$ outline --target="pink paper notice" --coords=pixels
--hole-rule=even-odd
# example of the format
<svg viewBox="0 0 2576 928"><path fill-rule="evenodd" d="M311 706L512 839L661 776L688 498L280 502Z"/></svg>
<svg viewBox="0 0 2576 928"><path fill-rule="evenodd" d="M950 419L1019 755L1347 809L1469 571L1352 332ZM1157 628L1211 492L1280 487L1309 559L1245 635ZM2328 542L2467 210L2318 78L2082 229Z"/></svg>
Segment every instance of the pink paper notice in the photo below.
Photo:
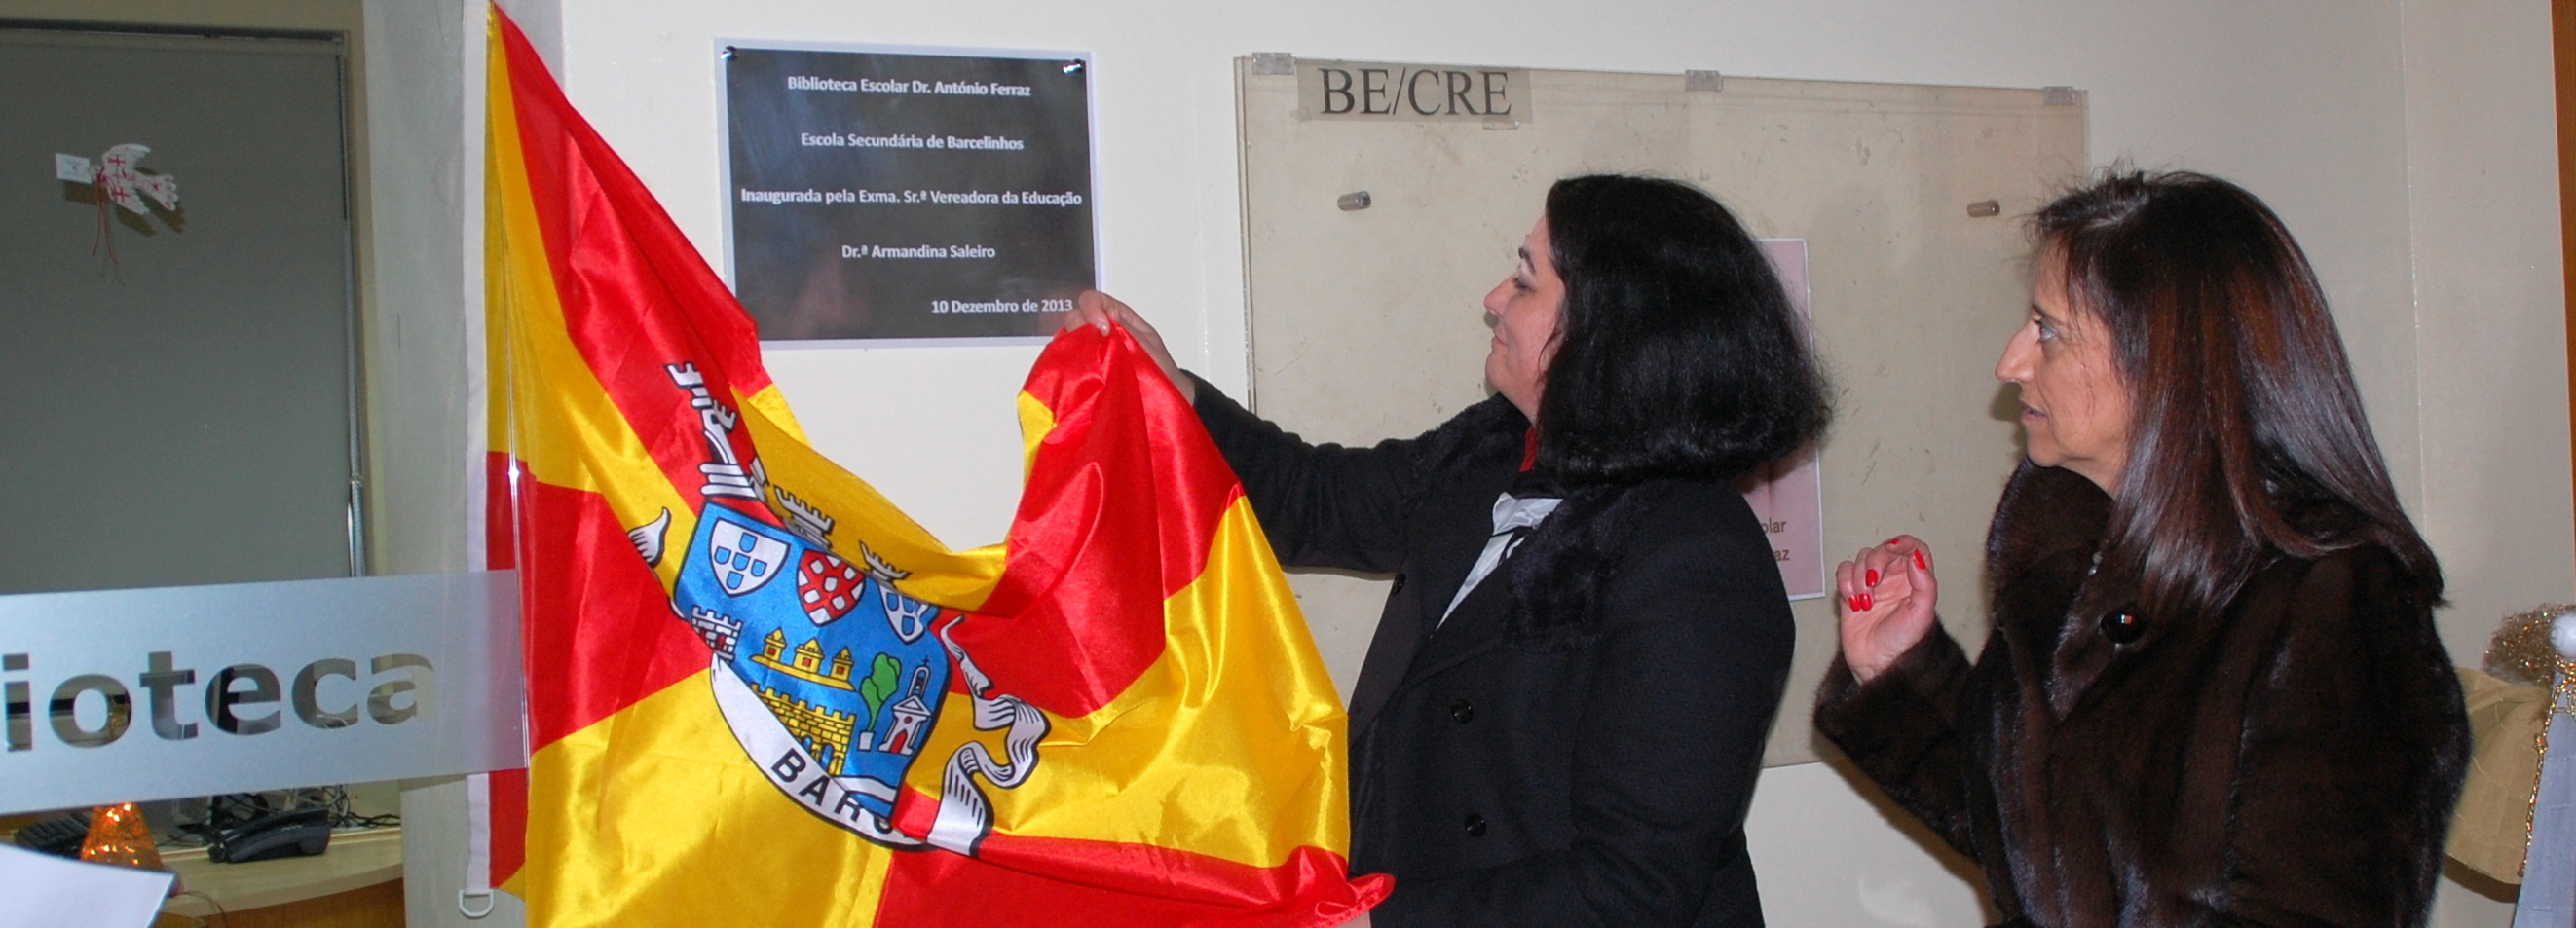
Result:
<svg viewBox="0 0 2576 928"><path fill-rule="evenodd" d="M1822 544L1823 516L1817 454L1811 447L1772 467L1760 481L1747 490L1746 497L1767 533L1789 597L1793 600L1824 596L1826 581ZM1763 239L1760 243L1803 321L1809 314L1809 279L1806 242L1802 239Z"/></svg>

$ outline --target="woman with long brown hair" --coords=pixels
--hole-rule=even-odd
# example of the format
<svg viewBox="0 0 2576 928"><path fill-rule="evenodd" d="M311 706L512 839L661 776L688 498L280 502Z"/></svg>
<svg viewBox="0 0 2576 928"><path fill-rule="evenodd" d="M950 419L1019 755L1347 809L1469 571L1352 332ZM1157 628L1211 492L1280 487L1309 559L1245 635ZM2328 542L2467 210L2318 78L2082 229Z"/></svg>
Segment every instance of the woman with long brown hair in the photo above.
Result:
<svg viewBox="0 0 2576 928"><path fill-rule="evenodd" d="M1919 539L1900 535L1839 566L1842 653L1820 691L1815 723L1895 799L1984 869L1992 898L2008 922L2052 926L2223 924L2422 925L2469 748L2459 689L2431 618L2443 585L2434 557L2398 504L2315 274L2279 218L2243 188L2201 174L2113 172L2049 205L2034 218L2037 263L2030 317L2007 345L1996 376L2018 387L2028 459L2009 481L1989 532L1987 578L1995 625L1975 663L1935 622L1935 562Z"/></svg>

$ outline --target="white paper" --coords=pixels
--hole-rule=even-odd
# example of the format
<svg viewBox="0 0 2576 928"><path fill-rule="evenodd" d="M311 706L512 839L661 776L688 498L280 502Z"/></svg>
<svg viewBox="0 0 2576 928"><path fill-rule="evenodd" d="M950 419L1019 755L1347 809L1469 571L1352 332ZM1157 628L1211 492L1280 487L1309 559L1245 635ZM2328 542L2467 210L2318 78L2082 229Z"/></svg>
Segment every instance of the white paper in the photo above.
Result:
<svg viewBox="0 0 2576 928"><path fill-rule="evenodd" d="M1806 453L1776 465L1744 494L1768 536L1789 600L1820 598L1826 593L1826 560L1823 553L1823 513L1819 462L1816 454ZM1776 271L1804 325L1809 316L1810 280L1805 239L1761 239L1758 243Z"/></svg>
<svg viewBox="0 0 2576 928"><path fill-rule="evenodd" d="M57 153L55 157L56 175L59 180L82 184L94 183L95 178L94 169L89 159L81 156Z"/></svg>
<svg viewBox="0 0 2576 928"><path fill-rule="evenodd" d="M2576 746L2576 706L2565 693L2571 682L2561 673L2552 692L2552 703L2544 724L2547 749L2533 805L2533 820L2514 926L2518 928L2569 928L2576 925ZM2576 661L2576 613L2554 619L2552 642L2563 658Z"/></svg>
<svg viewBox="0 0 2576 928"><path fill-rule="evenodd" d="M81 862L0 844L0 901L0 928L145 928L154 920L174 879L172 873Z"/></svg>
<svg viewBox="0 0 2576 928"><path fill-rule="evenodd" d="M2565 746L2575 741L2576 719L2563 704L2554 706L2545 723L2551 746L2544 758L2534 805L2534 817L2514 923L2515 928L2569 928L2576 925L2576 749Z"/></svg>

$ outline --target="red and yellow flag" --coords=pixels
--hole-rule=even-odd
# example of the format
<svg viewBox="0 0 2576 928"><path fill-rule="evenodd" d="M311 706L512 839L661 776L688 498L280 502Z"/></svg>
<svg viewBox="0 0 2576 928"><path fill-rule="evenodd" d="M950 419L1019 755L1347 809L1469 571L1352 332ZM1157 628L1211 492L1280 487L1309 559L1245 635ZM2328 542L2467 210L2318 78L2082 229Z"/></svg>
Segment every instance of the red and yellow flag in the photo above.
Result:
<svg viewBox="0 0 2576 928"><path fill-rule="evenodd" d="M493 553L521 573L532 759L522 782L496 781L495 875L528 903L531 925L1022 925L1081 919L1112 925L1334 925L1384 897L1387 880L1348 878L1343 713L1239 485L1178 394L1124 332L1071 331L1044 351L1019 398L1028 481L1005 545L950 551L865 484L810 449L764 368L751 321L633 175L569 105L523 37L496 11L492 27L487 172L488 364L493 376Z"/></svg>

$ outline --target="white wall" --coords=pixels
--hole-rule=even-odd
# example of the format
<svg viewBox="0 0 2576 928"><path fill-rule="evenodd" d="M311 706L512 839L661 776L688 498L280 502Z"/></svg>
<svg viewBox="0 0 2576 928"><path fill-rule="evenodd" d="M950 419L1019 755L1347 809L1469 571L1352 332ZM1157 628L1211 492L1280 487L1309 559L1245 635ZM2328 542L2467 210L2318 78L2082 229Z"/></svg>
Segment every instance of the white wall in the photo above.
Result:
<svg viewBox="0 0 2576 928"><path fill-rule="evenodd" d="M1932 4L1882 0L1663 0L1577 7L1526 0L1435 0L1400 7L1370 0L1270 4L1128 0L848 6L803 0L547 0L512 5L552 34L567 91L712 259L719 251L715 45L718 37L1085 49L1094 51L1105 284L1157 320L1184 363L1232 391L1244 384L1242 271L1229 59L1256 50L1342 58L1672 72L1695 67L1772 77L2025 86L2070 84L2090 90L2094 158L2210 171L2243 183L2275 205L2311 252L2335 304L2391 468L2454 579L2445 637L2467 662L2504 608L2571 595L2571 510L2545 3L2312 0L2264 3L1977 0ZM1035 349L888 349L772 352L774 372L823 449L871 480L953 546L998 540L1015 494L1017 447L1009 401ZM1752 821L1771 918L1782 925L1966 925L1978 922L1974 891L1822 764L1767 771ZM2439 924L2504 925L2510 910L2446 884ZM908 461L862 439L889 429L935 436L946 457Z"/></svg>
<svg viewBox="0 0 2576 928"><path fill-rule="evenodd" d="M2028 86L2069 83L2091 90L2095 156L2210 170L2239 180L2272 200L2312 249L2345 321L2392 463L2413 500L2420 485L2406 185L2408 180L2398 9L2394 2L2051 4L1991 0L1933 5L1861 0L1633 3L1567 15L1562 5L1522 1L1389 5L1345 0L1295 4L993 3L951 7L837 7L787 0L711 4L564 2L560 11L566 88L712 258L720 225L713 39L731 37L1075 48L1095 51L1106 284L1160 323L1185 363L1232 390L1243 383L1242 277L1229 59L1264 49L1312 56L1658 71L1709 68L1760 76ZM950 460L906 460L853 443L833 448L953 544L996 540L1007 520L1012 471L980 460L1007 442L1012 420L981 400L1013 390L1032 350L976 353L899 349L799 354L778 372L805 420L860 435L888 415L922 415L883 400L918 397L954 410L958 454ZM975 405L928 398L933 381Z"/></svg>
<svg viewBox="0 0 2576 928"><path fill-rule="evenodd" d="M2422 371L2421 437L2424 482L2417 517L2444 562L2453 602L2446 640L2460 663L2474 663L2502 613L2546 601L2568 600L2570 498L2565 314L2559 226L2549 11L2547 3L2470 0L2436 3L2410 0L2404 4L2408 165L2414 257L2418 363Z"/></svg>
<svg viewBox="0 0 2576 928"><path fill-rule="evenodd" d="M2569 601L2570 514L2567 365L2549 7L2541 2L2403 0L2402 23L2408 178L2413 259L2422 482L2413 512L2444 565L2453 606L2445 613L2444 636L2456 662L2475 665L2502 613L2545 601ZM2443 924L2510 924L2511 907L2446 882L2435 916Z"/></svg>
<svg viewBox="0 0 2576 928"><path fill-rule="evenodd" d="M1810 763L1765 769L1745 826L1768 921L1785 928L1840 926L1883 926L1887 928L1947 928L1990 924L1996 920L1984 899L1982 878L1964 858L1943 850L1934 855L1939 839L1879 795L1843 763Z"/></svg>

